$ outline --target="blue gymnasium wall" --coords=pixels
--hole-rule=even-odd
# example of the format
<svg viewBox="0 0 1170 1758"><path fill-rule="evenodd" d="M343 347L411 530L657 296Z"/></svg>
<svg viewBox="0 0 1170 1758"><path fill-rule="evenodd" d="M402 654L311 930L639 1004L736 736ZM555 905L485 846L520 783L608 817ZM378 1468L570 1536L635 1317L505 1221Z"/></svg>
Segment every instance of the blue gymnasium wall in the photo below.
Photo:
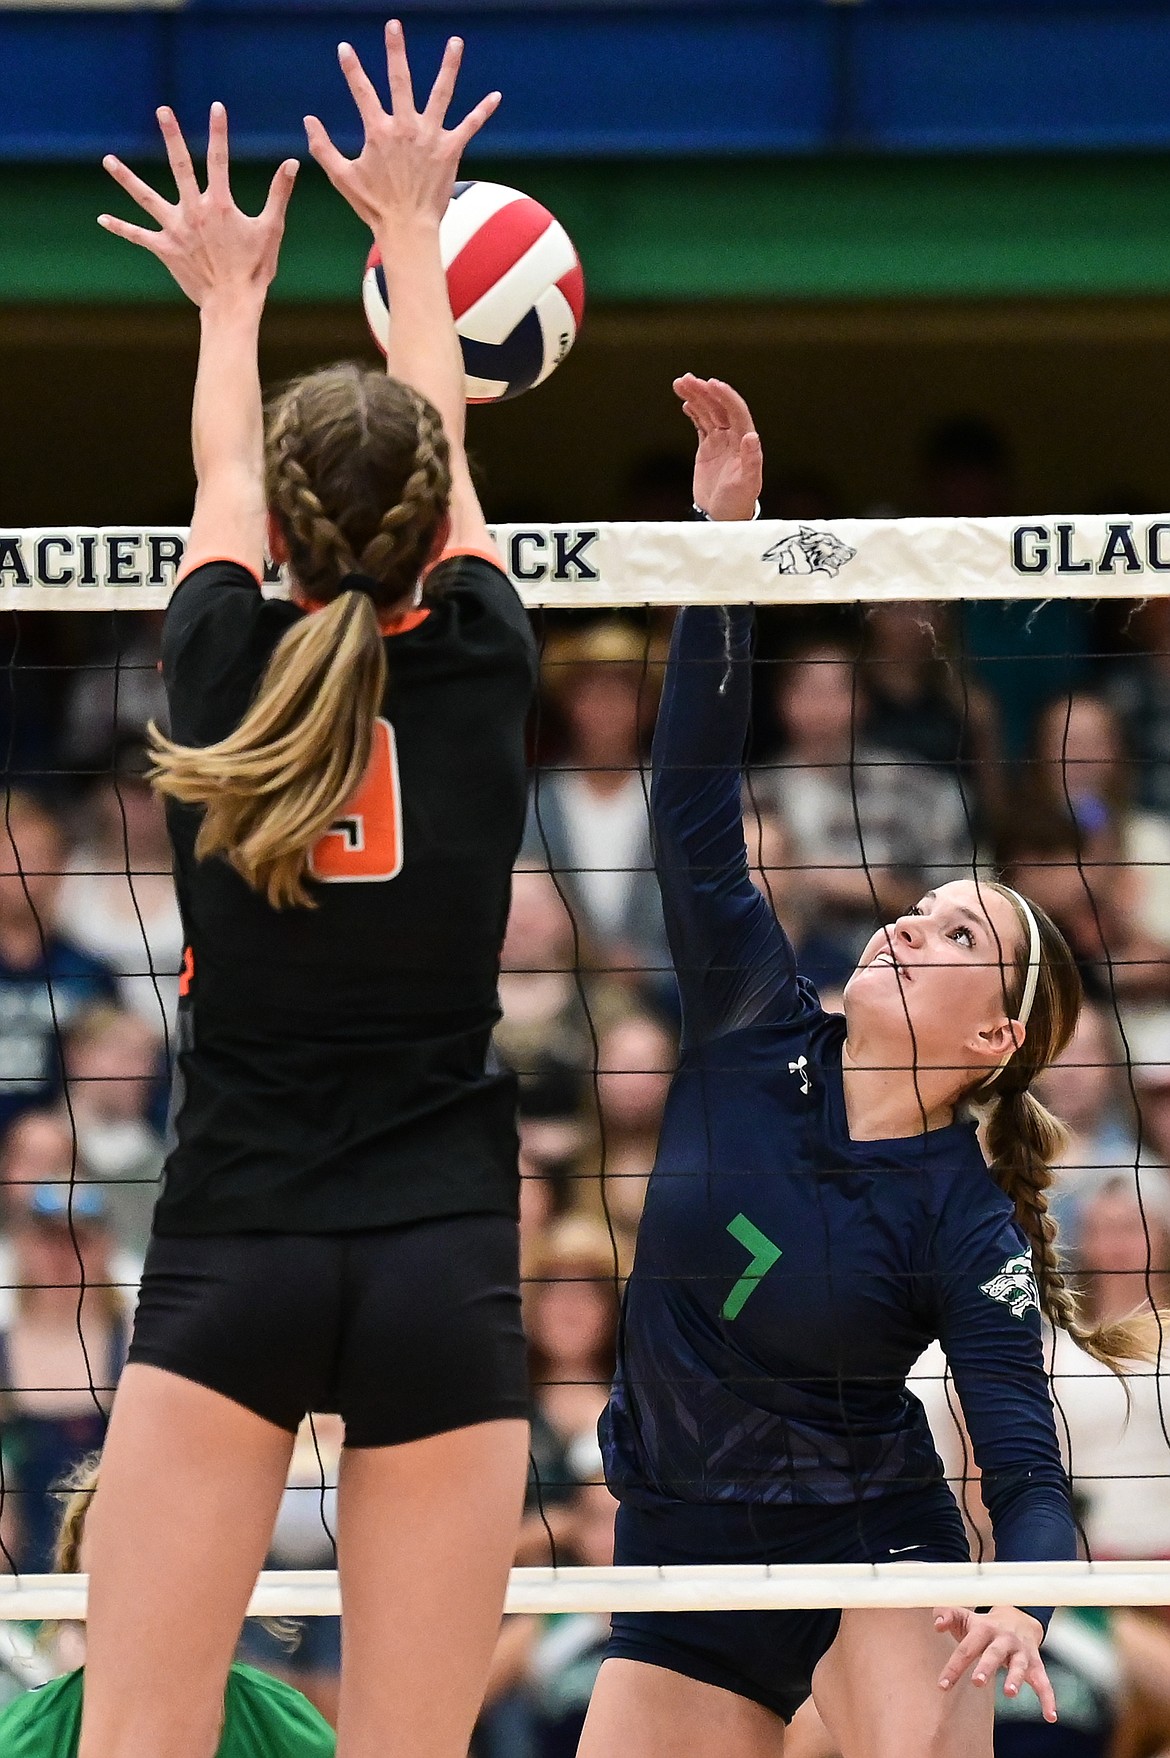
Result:
<svg viewBox="0 0 1170 1758"><path fill-rule="evenodd" d="M455 30L469 38L467 92L503 88L507 102L491 129L493 156L807 155L820 152L939 153L1152 149L1170 147L1170 4L1165 0L709 0L579 1L415 0L401 8L420 70L432 66L443 38ZM345 145L353 142L352 109L331 64L335 42L344 35L374 58L388 0L192 0L174 10L0 10L0 161L85 162L110 149L138 155L157 151L152 110L164 100L194 119L218 96L231 108L237 155L267 159L302 149L301 114L317 108Z"/></svg>

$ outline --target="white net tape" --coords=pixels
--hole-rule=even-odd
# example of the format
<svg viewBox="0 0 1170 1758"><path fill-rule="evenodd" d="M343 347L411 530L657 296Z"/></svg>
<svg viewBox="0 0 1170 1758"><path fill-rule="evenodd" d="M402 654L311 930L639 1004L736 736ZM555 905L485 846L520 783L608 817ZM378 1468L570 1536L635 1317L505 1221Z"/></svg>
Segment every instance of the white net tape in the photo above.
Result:
<svg viewBox="0 0 1170 1758"><path fill-rule="evenodd" d="M803 604L971 599L1136 598L1170 593L1170 517L1050 516L1022 519L941 519L841 520L818 524L589 523L498 526L495 535L526 605L565 608L712 603ZM0 610L140 610L165 608L183 552L186 532L178 528L50 528L0 531Z"/></svg>
<svg viewBox="0 0 1170 1758"><path fill-rule="evenodd" d="M1170 1602L1170 1561L1117 1563L941 1564L727 1565L524 1568L512 1570L505 1610L512 1614L606 1613L618 1611L755 1610L972 1606L979 1604L1122 1606L1161 1606ZM251 1617L335 1616L341 1612L337 1573L330 1570L281 1570L261 1574L248 1609ZM87 1577L29 1576L0 1579L0 1621L81 1619L86 1616Z"/></svg>

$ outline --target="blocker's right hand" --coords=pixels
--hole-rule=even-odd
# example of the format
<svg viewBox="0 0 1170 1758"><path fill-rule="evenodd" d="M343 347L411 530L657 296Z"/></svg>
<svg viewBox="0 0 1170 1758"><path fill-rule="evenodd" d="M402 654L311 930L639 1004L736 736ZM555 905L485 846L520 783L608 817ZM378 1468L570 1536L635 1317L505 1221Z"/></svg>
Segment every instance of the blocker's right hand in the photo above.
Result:
<svg viewBox="0 0 1170 1758"><path fill-rule="evenodd" d="M716 522L751 520L762 488L763 458L761 443L745 400L727 383L686 374L674 381L673 387L698 435L693 487L695 505Z"/></svg>
<svg viewBox="0 0 1170 1758"><path fill-rule="evenodd" d="M236 205L230 188L227 116L223 104L215 103L210 113L206 190L199 187L189 150L173 110L160 107L157 117L178 193L178 203L171 203L112 154L103 159L104 169L161 229L155 231L104 213L97 222L108 232L145 248L166 266L183 292L201 309L217 294L262 301L276 272L288 204L298 168L297 160L286 160L275 173L263 211L256 217L245 215Z"/></svg>
<svg viewBox="0 0 1170 1758"><path fill-rule="evenodd" d="M416 105L402 25L391 19L385 30L388 80L393 112L389 115L353 47L346 42L338 46L339 61L362 122L365 141L356 160L347 159L334 144L320 119L311 115L304 118L309 150L336 189L379 237L415 220L437 227L448 207L463 151L500 104L501 93L492 91L453 129L445 126L464 49L461 39L450 38L429 98L421 112Z"/></svg>

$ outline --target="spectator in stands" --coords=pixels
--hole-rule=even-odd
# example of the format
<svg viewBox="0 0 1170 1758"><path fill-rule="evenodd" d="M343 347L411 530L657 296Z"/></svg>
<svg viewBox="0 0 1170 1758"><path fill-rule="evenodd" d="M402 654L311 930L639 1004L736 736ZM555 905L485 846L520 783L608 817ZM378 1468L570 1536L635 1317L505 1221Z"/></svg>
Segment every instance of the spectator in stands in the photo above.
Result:
<svg viewBox="0 0 1170 1758"><path fill-rule="evenodd" d="M956 662L950 607L944 604L906 602L871 605L865 618L864 665L868 736L877 745L904 753L952 775L964 790L980 837L995 838L1004 804L998 709L989 693Z"/></svg>
<svg viewBox="0 0 1170 1758"><path fill-rule="evenodd" d="M624 972L636 984L646 972L661 985L669 968L661 909L651 853L647 796L648 778L643 772L643 741L654 713L660 679L659 667L650 663L646 639L628 624L611 619L565 636L546 650L543 675L546 692L563 720L567 741L557 766L537 773L524 851L527 860L549 865L557 875L579 925L603 967Z"/></svg>
<svg viewBox="0 0 1170 1758"><path fill-rule="evenodd" d="M1111 828L1117 835L1121 860L1128 869L1134 919L1143 931L1170 947L1170 817L1134 806L1122 726L1116 711L1101 697L1083 690L1050 701L1039 718L1033 743L1028 792L1043 813L1070 816L1087 839Z"/></svg>
<svg viewBox="0 0 1170 1758"><path fill-rule="evenodd" d="M102 1183L111 1218L120 1239L139 1254L145 1253L165 1155L164 1143L151 1122L151 1106L159 1059L159 1042L156 1032L137 1014L107 1005L81 1013L67 1035L65 1057L70 1104L79 1147L91 1177Z"/></svg>
<svg viewBox="0 0 1170 1758"><path fill-rule="evenodd" d="M596 1192L619 1239L623 1258L631 1257L647 1185L657 1150L659 1130L677 1056L677 1042L671 1030L656 1016L640 1010L615 1019L600 1035L597 1079L598 1137L595 1157L583 1164L585 1180L597 1176ZM584 1206L592 1193L582 1187L577 1200Z"/></svg>
<svg viewBox="0 0 1170 1758"><path fill-rule="evenodd" d="M750 793L762 808L775 812L791 830L796 854L817 904L816 923L858 955L879 917L883 921L915 901L930 884L971 868L976 853L961 792L953 778L928 767L915 767L869 739L866 721L868 705L861 671L846 647L825 642L798 651L777 667L775 698L784 741L776 761L751 772Z"/></svg>
<svg viewBox="0 0 1170 1758"><path fill-rule="evenodd" d="M1099 1002L1085 1002L1068 1046L1035 1082L1036 1097L1064 1124L1070 1135L1054 1166L1058 1173L1056 1188L1057 1217L1065 1243L1072 1241L1076 1229L1075 1198L1096 1188L1103 1178L1120 1168L1134 1169L1138 1162L1135 1106L1126 1073L1126 1055L1112 1010ZM1143 1162L1151 1158L1147 1147L1142 1154Z"/></svg>
<svg viewBox="0 0 1170 1758"><path fill-rule="evenodd" d="M1126 628L1137 641L1139 653L1113 670L1107 687L1110 700L1121 717L1135 767L1134 792L1142 807L1170 815L1170 599L1153 596L1134 609Z"/></svg>
<svg viewBox="0 0 1170 1758"><path fill-rule="evenodd" d="M82 775L112 770L119 750L128 741L142 745L151 721L167 731L167 706L159 668L162 612L122 613L111 621L108 638L93 646L83 667L73 671L65 706L60 758L66 767Z"/></svg>
<svg viewBox="0 0 1170 1758"><path fill-rule="evenodd" d="M533 1385L538 1409L567 1448L584 1435L595 1435L597 1422L606 1403L615 1363L619 1302L618 1271L625 1266L615 1262L615 1250L604 1225L585 1217L571 1216L554 1223L528 1268L525 1305Z"/></svg>
<svg viewBox="0 0 1170 1758"><path fill-rule="evenodd" d="M815 985L824 1005L840 996L857 962L848 942L818 924L815 891L805 868L799 862L795 840L785 823L773 812L759 810L751 794L744 818L745 839L753 882L766 898L783 925L795 952L798 970Z"/></svg>
<svg viewBox="0 0 1170 1758"><path fill-rule="evenodd" d="M88 1172L67 1113L61 1107L23 1111L9 1125L0 1142L0 1186L4 1214L9 1216L28 1206L35 1186L53 1184L66 1187L77 1178L87 1178Z"/></svg>
<svg viewBox="0 0 1170 1758"><path fill-rule="evenodd" d="M1022 757L1038 709L1056 693L1072 688L1084 677L1091 636L1091 616L1087 606L1075 600L1057 598L1049 601L973 600L963 606L963 651L971 656L976 672L998 703L1006 754L1011 758ZM985 518L1011 515L1022 510L1010 446L1002 433L981 416L961 415L945 420L924 437L920 450L924 513L947 518Z"/></svg>
<svg viewBox="0 0 1170 1758"><path fill-rule="evenodd" d="M1131 1022L1127 1033L1132 1081L1136 1092L1144 1144L1151 1153L1170 1165L1170 1009L1154 1009Z"/></svg>
<svg viewBox="0 0 1170 1758"><path fill-rule="evenodd" d="M77 1144L75 1130L65 1109L61 1108L22 1112L9 1126L0 1143L0 1207L7 1222L20 1217L43 1186L57 1190L66 1202L71 1187L90 1187L90 1169ZM11 1227L0 1230L0 1333L14 1322L19 1279ZM111 1246L114 1281L125 1303L132 1302L142 1272L142 1254L120 1238L111 1220L113 1235Z"/></svg>
<svg viewBox="0 0 1170 1758"><path fill-rule="evenodd" d="M24 1109L41 1106L57 1097L62 1087L62 1035L84 1006L118 999L117 977L109 965L74 944L59 928L58 901L67 848L57 820L30 796L10 792L0 840L0 1129Z"/></svg>
<svg viewBox="0 0 1170 1758"><path fill-rule="evenodd" d="M1091 1555L1098 1558L1170 1557L1170 1441L1156 1367L1135 1365L1123 1383L1061 1332L1049 1340L1049 1365L1073 1486L1083 1503L1083 1527ZM1159 1169L1115 1174L1082 1200L1074 1267L1084 1296L1085 1319L1090 1324L1122 1319L1151 1300L1165 1310L1170 1296L1170 1174Z"/></svg>
<svg viewBox="0 0 1170 1758"><path fill-rule="evenodd" d="M112 1393L124 1363L131 1315L113 1263L114 1244L99 1187L82 1183L70 1190L54 1183L34 1187L28 1206L12 1215L10 1226L16 1299L10 1322L0 1332L0 1444L13 1475L8 1487L16 1502L18 1526L17 1568L34 1573L51 1569L55 1521L50 1489L79 1458L101 1446Z"/></svg>
<svg viewBox="0 0 1170 1758"><path fill-rule="evenodd" d="M1047 816L1035 809L1021 813L1003 849L1003 865L1008 882L1039 903L1057 922L1075 954L1089 998L1120 1007L1124 1024L1132 1020L1134 1007L1170 999L1170 947L1143 928L1137 913L1138 874L1122 860L1117 827L1111 822L1090 833L1057 812Z"/></svg>
<svg viewBox="0 0 1170 1758"><path fill-rule="evenodd" d="M523 1112L534 1108L530 1101L543 1088L557 1087L565 1117L576 1117L586 1100L586 1078L594 1060L588 1005L591 979L576 975L577 953L573 918L548 868L525 863L513 875L512 901L502 953L499 991L502 1016L494 1038L501 1057L518 1074ZM542 1103L535 1107L544 1116L558 1114Z"/></svg>
<svg viewBox="0 0 1170 1758"><path fill-rule="evenodd" d="M173 1024L183 944L182 930L171 873L171 857L162 803L145 778L145 759L141 748L125 747L120 755L117 775L100 781L86 804L87 831L68 861L68 872L60 891L59 918L62 930L75 944L120 972L122 997L159 1036Z"/></svg>

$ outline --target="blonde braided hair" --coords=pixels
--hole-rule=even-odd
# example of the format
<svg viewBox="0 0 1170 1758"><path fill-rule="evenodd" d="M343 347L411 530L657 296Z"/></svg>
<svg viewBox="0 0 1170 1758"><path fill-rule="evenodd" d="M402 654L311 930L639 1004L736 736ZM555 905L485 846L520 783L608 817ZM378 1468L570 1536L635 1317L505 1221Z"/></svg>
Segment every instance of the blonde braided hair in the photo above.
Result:
<svg viewBox="0 0 1170 1758"><path fill-rule="evenodd" d="M345 364L309 374L286 387L269 406L265 453L267 501L288 547L291 571L306 595L327 603L346 574L360 571L386 589L376 601L384 610L412 596L448 506L451 485L449 451L440 415L418 392L383 374Z"/></svg>
<svg viewBox="0 0 1170 1758"><path fill-rule="evenodd" d="M1113 1324L1093 1325L1084 1319L1079 1299L1065 1278L1058 1249L1058 1227L1047 1206L1053 1176L1052 1164L1067 1142L1067 1130L1030 1091L1031 1081L1061 1053L1072 1035L1084 996L1071 951L1054 922L1034 903L1028 902L1040 932L1041 958L1035 997L1024 1040L990 1084L970 1094L981 1112L991 1174L1014 1204L1016 1220L1030 1242L1042 1309L1051 1324L1067 1332L1082 1349L1123 1379L1127 1367L1138 1361L1157 1362L1167 1317L1141 1307ZM1027 975L1029 932L1025 915L1007 886L993 885L1011 903L1020 925L1020 943L1005 979L1005 1003L1010 1017L1019 1006Z"/></svg>
<svg viewBox="0 0 1170 1758"><path fill-rule="evenodd" d="M388 678L378 614L410 604L446 518L451 486L449 452L440 416L418 392L382 374L343 364L311 374L288 386L270 406L265 451L266 489L270 511L287 547L291 571L305 598L324 608L289 628L274 650L246 715L229 737L206 747L183 747L150 728L154 783L163 794L204 810L195 850L199 859L221 854L274 908L315 905L306 883L310 852L357 790L370 762L375 721L381 712ZM364 576L363 590L342 589L352 573Z"/></svg>

